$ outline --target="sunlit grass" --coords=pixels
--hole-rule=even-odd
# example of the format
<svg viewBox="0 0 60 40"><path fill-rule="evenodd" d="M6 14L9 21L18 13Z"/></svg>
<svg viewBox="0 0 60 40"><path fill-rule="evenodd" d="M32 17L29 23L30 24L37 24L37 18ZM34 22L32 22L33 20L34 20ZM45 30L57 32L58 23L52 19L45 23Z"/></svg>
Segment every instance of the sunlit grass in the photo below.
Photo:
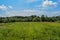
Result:
<svg viewBox="0 0 60 40"><path fill-rule="evenodd" d="M0 28L1 26L0 31L0 40L60 40L60 23L56 22L15 22L13 23L0 23Z"/></svg>

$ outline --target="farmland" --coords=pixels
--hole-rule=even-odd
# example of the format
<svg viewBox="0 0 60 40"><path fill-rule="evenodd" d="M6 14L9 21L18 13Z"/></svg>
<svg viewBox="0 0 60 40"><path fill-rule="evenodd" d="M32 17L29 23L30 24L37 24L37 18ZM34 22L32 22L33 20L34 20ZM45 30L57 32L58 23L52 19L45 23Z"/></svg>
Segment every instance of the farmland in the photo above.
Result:
<svg viewBox="0 0 60 40"><path fill-rule="evenodd" d="M56 22L15 22L11 23L0 23L0 40L60 40L60 23Z"/></svg>

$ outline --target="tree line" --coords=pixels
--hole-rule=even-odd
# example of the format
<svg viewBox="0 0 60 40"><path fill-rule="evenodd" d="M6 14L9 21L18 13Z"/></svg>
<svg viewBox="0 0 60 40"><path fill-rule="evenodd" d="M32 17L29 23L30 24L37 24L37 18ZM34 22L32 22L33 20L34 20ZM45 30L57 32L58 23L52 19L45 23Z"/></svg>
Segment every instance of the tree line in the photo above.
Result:
<svg viewBox="0 0 60 40"><path fill-rule="evenodd" d="M18 16L6 17L0 17L0 23L4 23L11 22L53 22L60 21L60 16L54 16L50 17L43 15L40 17L41 16L32 15L30 16Z"/></svg>

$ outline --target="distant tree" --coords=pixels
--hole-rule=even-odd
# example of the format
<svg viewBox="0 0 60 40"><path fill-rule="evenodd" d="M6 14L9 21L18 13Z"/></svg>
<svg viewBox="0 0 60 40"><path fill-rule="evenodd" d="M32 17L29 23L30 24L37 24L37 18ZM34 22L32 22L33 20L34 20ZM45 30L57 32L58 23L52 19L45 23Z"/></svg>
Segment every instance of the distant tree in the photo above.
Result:
<svg viewBox="0 0 60 40"><path fill-rule="evenodd" d="M41 19L37 16L35 17L34 17L32 21L39 22L40 20Z"/></svg>
<svg viewBox="0 0 60 40"><path fill-rule="evenodd" d="M43 21L49 22L49 17L47 16L45 16L45 20Z"/></svg>
<svg viewBox="0 0 60 40"><path fill-rule="evenodd" d="M56 16L56 18L59 22L60 20L60 16Z"/></svg>
<svg viewBox="0 0 60 40"><path fill-rule="evenodd" d="M0 23L2 23L2 17L0 17Z"/></svg>
<svg viewBox="0 0 60 40"><path fill-rule="evenodd" d="M41 22L39 21L46 22L51 22L60 21L60 16L54 16L50 17L43 15L41 17L34 15L30 15L32 16L19 16L7 17L0 17L0 23L4 23L11 22Z"/></svg>
<svg viewBox="0 0 60 40"><path fill-rule="evenodd" d="M44 22L45 20L45 16L43 14L41 17L41 21Z"/></svg>

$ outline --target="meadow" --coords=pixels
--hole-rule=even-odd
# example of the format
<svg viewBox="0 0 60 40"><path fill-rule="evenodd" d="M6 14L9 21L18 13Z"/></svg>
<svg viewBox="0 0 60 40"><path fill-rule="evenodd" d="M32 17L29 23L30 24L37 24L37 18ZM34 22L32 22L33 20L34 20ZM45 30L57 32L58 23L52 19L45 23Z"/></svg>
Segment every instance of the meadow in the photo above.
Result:
<svg viewBox="0 0 60 40"><path fill-rule="evenodd" d="M56 22L15 22L11 23L0 23L0 40L60 40L60 23Z"/></svg>

